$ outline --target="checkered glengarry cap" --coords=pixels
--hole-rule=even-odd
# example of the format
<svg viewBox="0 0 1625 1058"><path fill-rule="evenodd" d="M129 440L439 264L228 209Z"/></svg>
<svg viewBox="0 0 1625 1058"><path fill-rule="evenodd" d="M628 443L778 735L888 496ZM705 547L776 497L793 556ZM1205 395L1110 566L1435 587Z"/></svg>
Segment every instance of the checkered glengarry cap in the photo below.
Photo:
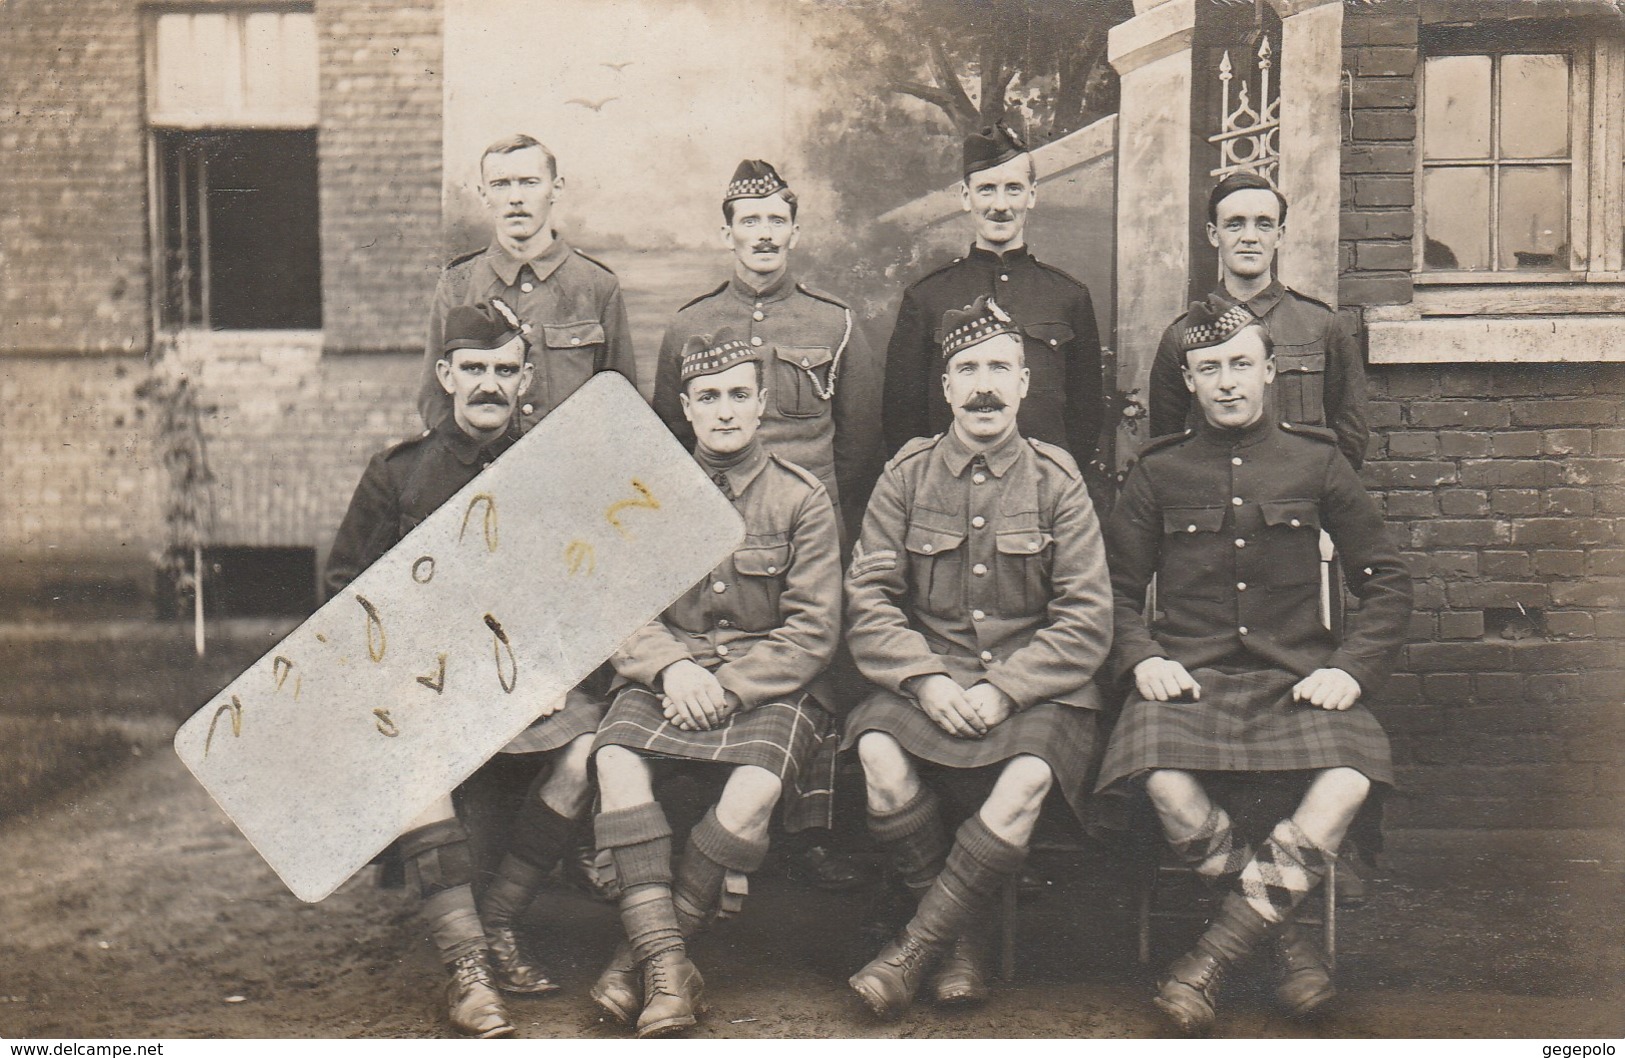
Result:
<svg viewBox="0 0 1625 1058"><path fill-rule="evenodd" d="M1000 334L1020 335L1019 329L1010 316L989 296L981 296L970 306L961 310L950 310L944 314L939 332L942 351L942 359L945 364L956 353Z"/></svg>
<svg viewBox="0 0 1625 1058"><path fill-rule="evenodd" d="M758 159L740 161L725 193L724 202L747 198L764 198L788 189L788 185L768 161Z"/></svg>
<svg viewBox="0 0 1625 1058"><path fill-rule="evenodd" d="M759 362L762 356L745 339L736 337L731 329L724 328L711 335L695 335L686 340L681 354L680 385L685 385L690 379L718 373L742 363Z"/></svg>
<svg viewBox="0 0 1625 1058"><path fill-rule="evenodd" d="M1207 300L1192 303L1183 320L1179 336L1180 353L1210 347L1223 343L1247 326L1261 321L1243 304L1228 304L1210 296Z"/></svg>

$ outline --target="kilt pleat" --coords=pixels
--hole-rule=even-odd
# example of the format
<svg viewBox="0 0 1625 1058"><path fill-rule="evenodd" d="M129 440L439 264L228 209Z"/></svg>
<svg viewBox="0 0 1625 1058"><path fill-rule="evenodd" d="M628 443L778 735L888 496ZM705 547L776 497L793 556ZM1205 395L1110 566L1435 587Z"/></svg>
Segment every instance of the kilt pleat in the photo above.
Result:
<svg viewBox="0 0 1625 1058"><path fill-rule="evenodd" d="M910 755L948 768L977 769L998 764L1020 755L1032 755L1045 761L1054 773L1056 785L1080 820L1084 819L1090 780L1100 754L1097 711L1044 702L1012 716L978 740L953 736L934 723L912 700L878 688L847 717L843 749L851 748L865 731L880 731L892 736Z"/></svg>
<svg viewBox="0 0 1625 1058"><path fill-rule="evenodd" d="M1131 693L1109 741L1096 787L1098 791L1154 768L1225 772L1267 772L1352 767L1376 782L1393 786L1391 752L1387 737L1370 711L1360 703L1345 711L1326 710L1293 701L1290 690L1301 678L1291 672L1271 669L1230 673L1204 668L1191 673L1201 689L1200 701L1155 702Z"/></svg>
<svg viewBox="0 0 1625 1058"><path fill-rule="evenodd" d="M563 747L579 736L596 732L607 711L607 704L601 699L577 688L568 693L565 707L550 717L536 720L500 750L499 753L512 755L548 752Z"/></svg>
<svg viewBox="0 0 1625 1058"><path fill-rule="evenodd" d="M757 766L778 776L784 784L781 808L784 828L791 833L814 826L830 827L833 821L833 792L838 736L833 718L805 693L790 701L765 703L748 712L735 715L719 727L709 731L684 731L665 719L657 695L644 686L631 685L618 692L598 730L594 751L613 744L651 755L675 759Z"/></svg>

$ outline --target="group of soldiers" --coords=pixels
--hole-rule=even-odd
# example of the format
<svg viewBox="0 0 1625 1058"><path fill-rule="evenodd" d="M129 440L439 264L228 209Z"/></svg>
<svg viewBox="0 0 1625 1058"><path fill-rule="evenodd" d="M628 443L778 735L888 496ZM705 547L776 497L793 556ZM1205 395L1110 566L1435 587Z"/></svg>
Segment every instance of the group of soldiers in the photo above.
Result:
<svg viewBox="0 0 1625 1058"><path fill-rule="evenodd" d="M735 262L730 278L675 312L659 354L652 404L745 522L735 554L622 645L605 666L506 748L539 764L493 876L476 899L468 835L448 795L399 839L430 935L449 969L449 1020L460 1032L489 1038L513 1032L500 993L536 994L558 987L520 946L514 925L588 822L619 907L624 936L590 992L600 1007L645 1037L682 1030L701 1014L703 982L686 942L740 902L767 853L774 818L788 833L832 826L837 753L855 749L863 774L868 830L907 903L907 922L848 983L878 1017L896 1017L924 990L944 1004L985 998L983 927L999 889L1021 872L1042 805L1053 790L1083 819L1093 793L1145 794L1173 851L1221 898L1205 933L1163 976L1154 1002L1186 1033L1210 1027L1220 977L1258 945L1272 945L1283 973L1276 992L1290 1013L1307 1014L1335 992L1325 963L1292 924L1293 908L1319 883L1370 793L1393 783L1387 740L1364 704L1389 672L1409 619L1410 579L1355 471L1365 450L1361 355L1328 308L1282 287L1272 274L1287 203L1264 179L1241 173L1214 188L1207 231L1221 258L1221 287L1170 326L1153 365L1153 432L1103 528L1079 467L1092 461L1104 418L1099 340L1088 289L1030 253L1024 231L1038 194L1032 154L1001 124L966 139L961 200L975 231L970 252L908 287L885 355L869 347L849 306L795 277L798 198L771 164L743 161L723 196L721 240ZM564 180L543 144L519 135L483 152L480 191L495 228L492 244L447 266L433 298L419 403L428 431L373 457L342 523L325 574L330 591L344 586L598 371L636 376L625 309L615 274L565 243L549 225ZM1269 773L1291 784L1291 812L1250 845L1216 796L1229 773ZM655 785L675 764L727 771L720 795L688 833L680 856ZM1322 532L1331 536L1357 610L1335 640L1320 617ZM952 782L974 790L975 811L951 813L939 791Z"/></svg>

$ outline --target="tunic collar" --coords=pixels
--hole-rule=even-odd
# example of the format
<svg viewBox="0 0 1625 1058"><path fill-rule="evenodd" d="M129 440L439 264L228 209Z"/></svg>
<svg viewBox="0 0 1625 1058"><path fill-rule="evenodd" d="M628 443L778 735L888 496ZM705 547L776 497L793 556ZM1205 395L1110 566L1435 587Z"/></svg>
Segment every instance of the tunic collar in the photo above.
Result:
<svg viewBox="0 0 1625 1058"><path fill-rule="evenodd" d="M729 286L733 293L742 300L752 304L759 302L775 302L785 299L793 292L796 284L788 267L765 288L758 291L740 277L736 271L730 275Z"/></svg>
<svg viewBox="0 0 1625 1058"><path fill-rule="evenodd" d="M1277 426L1276 418L1267 408L1256 422L1249 426L1237 429L1215 427L1203 416L1197 427L1197 434L1206 443L1225 450L1250 447L1272 436Z"/></svg>
<svg viewBox="0 0 1625 1058"><path fill-rule="evenodd" d="M1233 296L1221 284L1216 292L1224 301L1230 304L1242 303L1256 316L1263 318L1285 297L1286 287L1277 279L1272 279L1271 283L1262 291L1254 297L1243 302Z"/></svg>
<svg viewBox="0 0 1625 1058"><path fill-rule="evenodd" d="M950 424L940 448L946 466L955 477L962 476L967 467L979 458L996 477L1001 477L1015 463L1021 452L1022 439L1018 430L1012 430L1007 436L991 449L976 451L965 444Z"/></svg>
<svg viewBox="0 0 1625 1058"><path fill-rule="evenodd" d="M1025 244L1015 249L999 254L973 244L966 256L966 260L979 262L996 266L1007 267L1021 261L1033 259L1030 248Z"/></svg>
<svg viewBox="0 0 1625 1058"><path fill-rule="evenodd" d="M436 429L437 436L461 465L469 466L478 461L493 461L511 447L515 439L511 430L491 441L482 443L469 435L456 423L454 415L448 415Z"/></svg>
<svg viewBox="0 0 1625 1058"><path fill-rule="evenodd" d="M569 245L554 232L552 240L541 253L531 258L523 259L514 256L498 241L493 241L490 246L488 260L494 272L509 286L515 285L522 269L528 265L539 281L544 281L567 259L571 252Z"/></svg>
<svg viewBox="0 0 1625 1058"><path fill-rule="evenodd" d="M740 497L765 467L768 454L757 436L745 448L732 456L715 456L696 446L694 457L706 474L715 481L717 474L725 475L734 498Z"/></svg>

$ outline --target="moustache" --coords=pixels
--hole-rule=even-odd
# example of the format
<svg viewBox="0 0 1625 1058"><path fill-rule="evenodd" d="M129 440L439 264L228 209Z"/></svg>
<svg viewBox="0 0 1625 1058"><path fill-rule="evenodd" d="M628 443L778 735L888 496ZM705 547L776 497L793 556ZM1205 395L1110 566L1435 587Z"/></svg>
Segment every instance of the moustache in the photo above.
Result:
<svg viewBox="0 0 1625 1058"><path fill-rule="evenodd" d="M1015 216L1012 212L1000 210L995 210L986 214L988 219L995 222L1010 222L1014 220Z"/></svg>
<svg viewBox="0 0 1625 1058"><path fill-rule="evenodd" d="M1007 407L1007 403L996 395L990 392L980 392L975 394L961 406L963 410L970 412L994 412L1003 410Z"/></svg>
<svg viewBox="0 0 1625 1058"><path fill-rule="evenodd" d="M497 393L487 395L477 395L470 398L468 402L469 406L492 405L505 408L509 406L509 401Z"/></svg>
<svg viewBox="0 0 1625 1058"><path fill-rule="evenodd" d="M777 243L767 240L763 240L756 242L752 248L752 252L762 253L765 252L777 252L779 247Z"/></svg>

